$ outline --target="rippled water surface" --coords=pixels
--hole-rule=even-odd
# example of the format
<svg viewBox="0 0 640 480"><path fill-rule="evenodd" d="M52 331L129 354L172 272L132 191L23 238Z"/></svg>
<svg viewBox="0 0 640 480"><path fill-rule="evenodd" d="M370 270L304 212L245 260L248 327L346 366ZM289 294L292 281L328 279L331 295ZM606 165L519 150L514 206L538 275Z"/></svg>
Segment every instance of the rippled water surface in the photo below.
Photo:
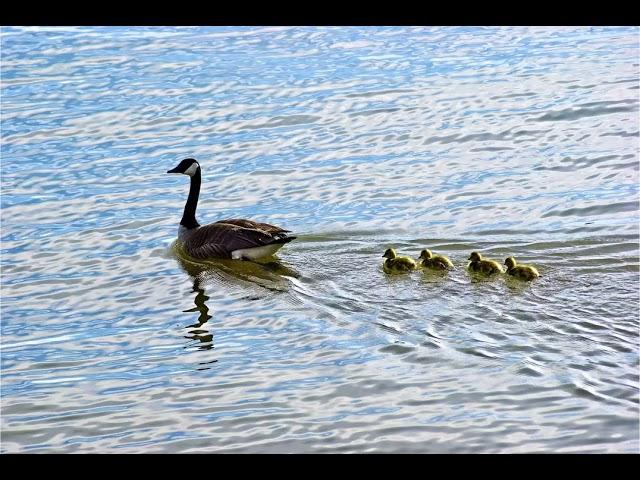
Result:
<svg viewBox="0 0 640 480"><path fill-rule="evenodd" d="M1 31L2 446L4 452L639 452L639 220L638 179L639 28L11 28ZM201 224L227 217L244 217L286 226L299 236L265 265L233 261L194 263L178 256L172 246L188 190L188 178L164 174L187 155L199 159L204 173L198 216ZM449 256L458 268L447 276L419 272L390 276L381 271L382 254L390 245L415 258L424 247ZM477 279L464 270L472 249L501 261L510 256L537 266L542 278L527 284L508 278Z"/></svg>

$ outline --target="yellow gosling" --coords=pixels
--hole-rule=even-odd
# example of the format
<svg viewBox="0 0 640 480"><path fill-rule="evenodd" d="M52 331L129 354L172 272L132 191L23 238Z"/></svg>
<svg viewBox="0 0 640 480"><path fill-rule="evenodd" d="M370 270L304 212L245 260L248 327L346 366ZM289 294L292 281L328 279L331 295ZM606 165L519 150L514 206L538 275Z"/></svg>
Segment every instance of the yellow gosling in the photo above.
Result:
<svg viewBox="0 0 640 480"><path fill-rule="evenodd" d="M423 249L418 260L418 264L424 267L432 269L443 270L449 270L454 268L453 263L446 256L440 255L435 255L428 249Z"/></svg>
<svg viewBox="0 0 640 480"><path fill-rule="evenodd" d="M402 256L397 256L396 249L390 248L385 251L383 257L387 259L383 262L383 267L386 273L400 272L404 272L414 270L417 268L416 262L412 259L408 257Z"/></svg>
<svg viewBox="0 0 640 480"><path fill-rule="evenodd" d="M539 277L540 275L536 268L528 265L518 265L514 257L508 257L504 263L507 267L507 271L506 273L516 278L529 281Z"/></svg>
<svg viewBox="0 0 640 480"><path fill-rule="evenodd" d="M468 267L470 271L477 272L490 275L497 273L502 273L503 269L499 263L493 260L483 259L479 252L472 252L468 260L471 261Z"/></svg>

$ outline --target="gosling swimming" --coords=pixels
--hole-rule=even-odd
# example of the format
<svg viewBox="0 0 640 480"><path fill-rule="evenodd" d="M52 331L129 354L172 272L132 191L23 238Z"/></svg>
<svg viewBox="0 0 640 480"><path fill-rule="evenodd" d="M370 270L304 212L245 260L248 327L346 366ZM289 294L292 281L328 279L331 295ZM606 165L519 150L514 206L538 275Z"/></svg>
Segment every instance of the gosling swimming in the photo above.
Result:
<svg viewBox="0 0 640 480"><path fill-rule="evenodd" d="M540 275L536 268L531 266L525 265L518 265L514 257L508 257L504 263L507 267L507 274L522 280L532 280L540 276Z"/></svg>
<svg viewBox="0 0 640 480"><path fill-rule="evenodd" d="M418 264L424 267L432 269L443 270L449 270L454 268L453 263L446 256L440 255L433 255L430 249L423 249L418 260Z"/></svg>
<svg viewBox="0 0 640 480"><path fill-rule="evenodd" d="M396 272L402 272L414 270L418 267L416 263L413 259L403 256L397 256L396 249L390 248L385 251L383 257L387 259L383 264L383 268L387 273Z"/></svg>
<svg viewBox="0 0 640 480"><path fill-rule="evenodd" d="M486 274L503 273L503 269L499 263L493 260L483 259L480 253L476 252L472 252L467 260L471 261L468 267L472 272L478 272Z"/></svg>

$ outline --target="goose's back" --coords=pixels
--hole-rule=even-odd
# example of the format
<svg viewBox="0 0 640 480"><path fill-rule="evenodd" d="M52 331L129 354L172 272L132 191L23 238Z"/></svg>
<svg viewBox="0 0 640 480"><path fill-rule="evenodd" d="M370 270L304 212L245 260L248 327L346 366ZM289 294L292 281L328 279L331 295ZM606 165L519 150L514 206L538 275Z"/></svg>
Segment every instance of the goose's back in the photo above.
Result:
<svg viewBox="0 0 640 480"><path fill-rule="evenodd" d="M216 222L211 225L220 224L224 224L235 225L241 227L250 229L261 230L265 232L273 234L280 233L289 233L290 231L274 225L263 223L253 221L245 219L224 219Z"/></svg>
<svg viewBox="0 0 640 480"><path fill-rule="evenodd" d="M253 225L257 223L246 220L230 219L235 223L225 220L199 227L186 235L183 241L184 248L190 256L201 259L210 258L231 258L232 251L255 248L270 244L286 237L283 229L265 224L260 224L272 227L270 231L254 227L250 228L244 225Z"/></svg>

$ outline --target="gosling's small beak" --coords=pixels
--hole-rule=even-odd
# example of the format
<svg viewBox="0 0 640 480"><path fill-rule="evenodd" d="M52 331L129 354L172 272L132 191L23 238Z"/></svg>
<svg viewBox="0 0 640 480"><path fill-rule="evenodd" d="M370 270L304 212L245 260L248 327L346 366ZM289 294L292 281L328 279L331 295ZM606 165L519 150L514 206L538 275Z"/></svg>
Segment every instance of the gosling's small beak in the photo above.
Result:
<svg viewBox="0 0 640 480"><path fill-rule="evenodd" d="M176 169L179 167L174 167L176 168L167 171L166 173L181 173Z"/></svg>

